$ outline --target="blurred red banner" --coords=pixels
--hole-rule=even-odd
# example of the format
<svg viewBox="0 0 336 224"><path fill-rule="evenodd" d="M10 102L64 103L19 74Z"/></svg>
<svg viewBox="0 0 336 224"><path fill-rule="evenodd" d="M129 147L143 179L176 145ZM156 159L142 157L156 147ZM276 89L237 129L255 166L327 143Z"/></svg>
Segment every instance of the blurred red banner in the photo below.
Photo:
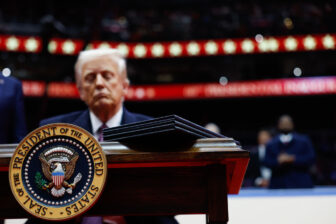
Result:
<svg viewBox="0 0 336 224"><path fill-rule="evenodd" d="M193 99L216 98L254 97L275 96L315 95L326 94L336 94L336 77L316 77L312 78L294 78L269 80L251 81L227 83L225 86L218 83L200 84L185 84L163 85L154 85L132 86L129 89L126 99L131 101L148 100L174 100ZM30 97L42 97L45 93L47 97L54 98L80 98L75 83L70 83L52 82L48 84L37 81L22 81L23 87L24 95Z"/></svg>

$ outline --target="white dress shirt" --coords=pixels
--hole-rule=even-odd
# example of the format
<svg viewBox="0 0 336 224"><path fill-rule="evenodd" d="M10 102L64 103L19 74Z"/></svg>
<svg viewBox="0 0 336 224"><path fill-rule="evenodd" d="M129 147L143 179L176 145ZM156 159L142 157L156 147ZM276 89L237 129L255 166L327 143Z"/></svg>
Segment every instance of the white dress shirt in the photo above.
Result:
<svg viewBox="0 0 336 224"><path fill-rule="evenodd" d="M271 169L264 166L260 166L260 172L261 176L256 178L255 181L255 185L260 186L263 180L265 180L269 181L271 179L272 171ZM259 145L258 148L259 161L261 162L262 161L265 159L266 152L266 148L265 145Z"/></svg>
<svg viewBox="0 0 336 224"><path fill-rule="evenodd" d="M90 117L92 128L93 136L98 140L99 135L98 130L102 125L103 123L90 109ZM117 113L110 119L104 124L109 128L120 126L122 118L123 111L123 107L121 107Z"/></svg>
<svg viewBox="0 0 336 224"><path fill-rule="evenodd" d="M288 143L293 139L293 135L290 133L288 134L281 134L279 138L280 138L280 140L283 144L287 144Z"/></svg>
<svg viewBox="0 0 336 224"><path fill-rule="evenodd" d="M272 171L271 170L271 169L264 166L260 166L261 177L265 179L270 180ZM265 145L260 145L258 146L259 156L259 160L262 161L265 159L266 152L266 148Z"/></svg>

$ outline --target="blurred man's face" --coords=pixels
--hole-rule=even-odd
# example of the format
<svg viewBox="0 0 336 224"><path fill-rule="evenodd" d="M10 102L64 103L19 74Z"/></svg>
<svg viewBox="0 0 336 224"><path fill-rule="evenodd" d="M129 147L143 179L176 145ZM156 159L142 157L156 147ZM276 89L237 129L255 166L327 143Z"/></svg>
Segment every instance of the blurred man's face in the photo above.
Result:
<svg viewBox="0 0 336 224"><path fill-rule="evenodd" d="M292 131L293 131L294 127L293 121L292 121L291 117L287 116L282 116L284 117L281 117L278 124L278 128L280 132L287 134Z"/></svg>
<svg viewBox="0 0 336 224"><path fill-rule="evenodd" d="M270 142L271 137L270 133L267 131L263 130L259 132L258 135L258 144L260 145L264 145L268 143L269 140Z"/></svg>
<svg viewBox="0 0 336 224"><path fill-rule="evenodd" d="M117 62L106 56L102 56L91 60L85 63L82 68L82 72L80 78L79 90L81 99L85 102L92 111L100 111L105 110L112 111L116 113L120 108L128 87L128 82L126 78L120 74L120 70L118 66Z"/></svg>

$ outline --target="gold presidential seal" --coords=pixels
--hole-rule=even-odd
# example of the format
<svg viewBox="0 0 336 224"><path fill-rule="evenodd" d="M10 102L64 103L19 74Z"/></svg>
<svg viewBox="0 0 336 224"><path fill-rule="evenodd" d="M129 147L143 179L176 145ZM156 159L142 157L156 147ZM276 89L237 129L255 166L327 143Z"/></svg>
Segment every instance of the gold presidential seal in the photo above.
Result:
<svg viewBox="0 0 336 224"><path fill-rule="evenodd" d="M68 124L56 123L43 126L33 131L22 140L17 147L10 161L9 174L9 179L12 192L19 203L23 208L31 214L39 218L47 220L56 220L60 221L70 219L83 213L93 206L101 194L105 183L107 172L107 164L105 155L101 147L92 135L82 128Z"/></svg>

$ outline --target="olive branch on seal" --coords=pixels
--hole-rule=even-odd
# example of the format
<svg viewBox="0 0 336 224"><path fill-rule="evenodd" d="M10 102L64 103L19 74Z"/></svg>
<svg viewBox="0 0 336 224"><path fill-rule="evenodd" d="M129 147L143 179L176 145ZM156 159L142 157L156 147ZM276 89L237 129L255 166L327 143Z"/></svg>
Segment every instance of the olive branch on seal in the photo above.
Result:
<svg viewBox="0 0 336 224"><path fill-rule="evenodd" d="M44 179L43 178L41 173L40 172L36 172L35 177L35 182L37 185L39 189L43 189L43 188L47 183L48 182Z"/></svg>

